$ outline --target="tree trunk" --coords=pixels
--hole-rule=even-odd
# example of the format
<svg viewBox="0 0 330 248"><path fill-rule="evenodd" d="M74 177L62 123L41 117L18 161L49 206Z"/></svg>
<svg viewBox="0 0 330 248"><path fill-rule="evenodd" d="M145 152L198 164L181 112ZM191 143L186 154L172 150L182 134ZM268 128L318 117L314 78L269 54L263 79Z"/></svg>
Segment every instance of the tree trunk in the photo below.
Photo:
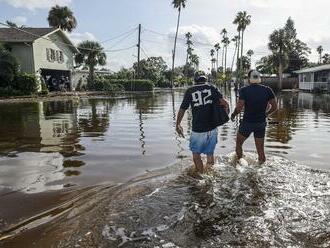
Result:
<svg viewBox="0 0 330 248"><path fill-rule="evenodd" d="M233 57L231 68L231 72L233 72L233 69L236 55L238 43L238 41L236 41L234 54Z"/></svg>
<svg viewBox="0 0 330 248"><path fill-rule="evenodd" d="M94 83L94 66L90 66L89 69L89 80L88 80L90 84L93 83Z"/></svg>
<svg viewBox="0 0 330 248"><path fill-rule="evenodd" d="M171 82L171 86L173 89L174 81L174 76L175 60L176 49L178 33L179 29L180 21L181 11L181 7L179 7L178 12L177 26L176 31L175 39L174 43L174 47L172 57L172 71Z"/></svg>
<svg viewBox="0 0 330 248"><path fill-rule="evenodd" d="M240 68L244 73L243 62L243 58L242 60L243 56L243 52L244 38L244 30L242 30L242 34L241 45L241 57L240 64Z"/></svg>
<svg viewBox="0 0 330 248"><path fill-rule="evenodd" d="M281 90L282 90L282 86L283 72L283 66L281 62L279 65L279 76L278 89Z"/></svg>
<svg viewBox="0 0 330 248"><path fill-rule="evenodd" d="M236 71L236 81L238 85L240 81L240 65L239 61L240 53L240 47L241 37L240 32L239 30L238 35L237 51L237 57L236 68L237 66Z"/></svg>
<svg viewBox="0 0 330 248"><path fill-rule="evenodd" d="M225 50L223 46L222 53L222 69L223 71L224 63L224 52Z"/></svg>
<svg viewBox="0 0 330 248"><path fill-rule="evenodd" d="M226 44L225 49L225 60L224 71L226 76L227 62L227 49L228 51L227 47L228 48Z"/></svg>
<svg viewBox="0 0 330 248"><path fill-rule="evenodd" d="M219 50L217 50L217 57L216 68L217 66L216 70L218 73L219 64L218 66L219 54Z"/></svg>

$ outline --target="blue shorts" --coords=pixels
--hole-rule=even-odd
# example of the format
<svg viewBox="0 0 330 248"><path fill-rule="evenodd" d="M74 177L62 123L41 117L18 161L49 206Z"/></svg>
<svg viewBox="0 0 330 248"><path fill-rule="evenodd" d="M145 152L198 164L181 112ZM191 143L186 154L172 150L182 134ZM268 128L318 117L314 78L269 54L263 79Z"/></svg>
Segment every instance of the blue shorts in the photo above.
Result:
<svg viewBox="0 0 330 248"><path fill-rule="evenodd" d="M246 122L242 121L239 127L239 133L245 137L247 138L249 137L251 133L253 133L255 138L263 138L265 137L266 127L266 122L255 123L247 122Z"/></svg>
<svg viewBox="0 0 330 248"><path fill-rule="evenodd" d="M202 133L192 132L190 139L190 149L193 153L200 154L213 155L214 153L215 148L217 144L218 138L218 132L217 128L211 131Z"/></svg>

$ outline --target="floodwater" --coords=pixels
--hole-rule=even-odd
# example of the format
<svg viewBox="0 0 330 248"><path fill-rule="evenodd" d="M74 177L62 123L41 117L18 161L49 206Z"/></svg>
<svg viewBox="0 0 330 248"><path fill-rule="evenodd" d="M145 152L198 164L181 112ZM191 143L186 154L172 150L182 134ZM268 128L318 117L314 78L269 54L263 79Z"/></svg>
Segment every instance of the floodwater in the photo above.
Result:
<svg viewBox="0 0 330 248"><path fill-rule="evenodd" d="M175 133L175 117L184 93L179 91L172 94L168 92L129 96L124 99L109 99L103 98L21 103L0 103L0 246L13 247L223 247L330 247L330 167L329 163L330 115L330 95L285 92L278 96L280 109L267 129L266 148L269 159L264 166L256 166L253 139L246 143L248 165L234 167L231 161L238 122L228 123L219 130L218 165L200 180L190 176L189 168L191 164L188 147L191 113L182 121L187 137L181 140ZM224 92L233 107L235 101L234 92Z"/></svg>

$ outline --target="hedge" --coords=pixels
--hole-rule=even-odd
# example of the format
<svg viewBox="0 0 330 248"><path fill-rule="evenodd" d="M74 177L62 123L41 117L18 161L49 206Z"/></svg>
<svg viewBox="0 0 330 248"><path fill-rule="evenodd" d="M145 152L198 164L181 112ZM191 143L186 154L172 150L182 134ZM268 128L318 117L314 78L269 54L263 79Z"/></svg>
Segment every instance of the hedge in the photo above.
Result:
<svg viewBox="0 0 330 248"><path fill-rule="evenodd" d="M100 78L96 78L93 83L88 83L87 85L87 89L91 91L107 91L111 92L120 91L126 90L124 91L152 91L154 87L154 84L149 80L132 80L114 79Z"/></svg>
<svg viewBox="0 0 330 248"><path fill-rule="evenodd" d="M125 80L111 80L111 83L114 84L119 84L123 86L126 92L127 91L152 91L154 87L154 83L149 80L127 80L123 79Z"/></svg>

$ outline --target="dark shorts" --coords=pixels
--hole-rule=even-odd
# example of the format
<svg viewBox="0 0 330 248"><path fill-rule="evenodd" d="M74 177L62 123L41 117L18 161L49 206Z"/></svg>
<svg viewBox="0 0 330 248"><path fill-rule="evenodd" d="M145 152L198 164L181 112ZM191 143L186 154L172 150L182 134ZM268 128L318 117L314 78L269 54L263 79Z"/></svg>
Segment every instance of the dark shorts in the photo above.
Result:
<svg viewBox="0 0 330 248"><path fill-rule="evenodd" d="M266 122L256 123L246 122L242 121L239 127L239 133L245 137L248 138L252 132L253 134L254 132L254 137L257 138L263 138L265 137L266 125L267 125Z"/></svg>

